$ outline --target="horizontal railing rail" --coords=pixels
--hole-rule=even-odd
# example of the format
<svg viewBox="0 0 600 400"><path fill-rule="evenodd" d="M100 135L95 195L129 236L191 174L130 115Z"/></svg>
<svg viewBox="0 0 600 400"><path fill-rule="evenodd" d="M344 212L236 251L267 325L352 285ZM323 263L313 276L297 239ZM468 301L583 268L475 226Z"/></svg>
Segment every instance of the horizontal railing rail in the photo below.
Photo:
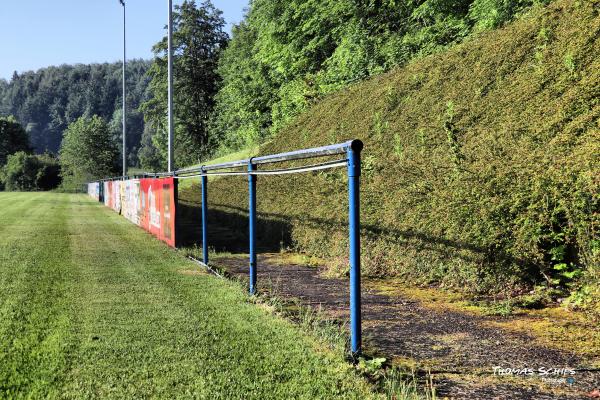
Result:
<svg viewBox="0 0 600 400"><path fill-rule="evenodd" d="M329 156L347 153L349 148L359 152L361 152L363 145L360 140L351 140L343 143L332 145L294 151L270 155L255 157L250 159L253 164L261 164L274 163L302 159Z"/></svg>
<svg viewBox="0 0 600 400"><path fill-rule="evenodd" d="M216 164L211 164L192 167L177 170L172 174L176 176L183 175L198 173L200 177L204 172L227 169L232 169L246 166L251 163L256 165L283 162L311 158L330 156L344 154L351 148L355 151L361 151L363 146L361 140L351 140L343 143L282 153L271 155L253 157L251 158ZM263 173L259 172L248 172L240 173L240 175L250 175L252 174L259 175ZM284 169L276 171L283 173Z"/></svg>

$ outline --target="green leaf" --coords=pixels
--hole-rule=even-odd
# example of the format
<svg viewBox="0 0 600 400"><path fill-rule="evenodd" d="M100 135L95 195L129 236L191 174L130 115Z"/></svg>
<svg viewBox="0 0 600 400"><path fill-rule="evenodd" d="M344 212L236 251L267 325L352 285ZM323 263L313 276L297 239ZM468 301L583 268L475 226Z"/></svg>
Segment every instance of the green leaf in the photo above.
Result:
<svg viewBox="0 0 600 400"><path fill-rule="evenodd" d="M563 271L567 269L568 268L568 264L564 263L558 263L560 264L555 264L553 267L553 269L559 271Z"/></svg>

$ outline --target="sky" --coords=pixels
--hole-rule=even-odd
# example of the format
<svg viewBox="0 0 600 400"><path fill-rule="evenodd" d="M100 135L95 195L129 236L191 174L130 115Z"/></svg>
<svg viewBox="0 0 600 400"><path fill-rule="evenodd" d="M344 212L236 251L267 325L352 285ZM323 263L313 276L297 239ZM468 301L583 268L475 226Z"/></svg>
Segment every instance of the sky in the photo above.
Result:
<svg viewBox="0 0 600 400"><path fill-rule="evenodd" d="M45 66L78 63L111 62L122 60L122 7L117 0L0 0L0 41L2 49L0 53L0 77L9 80L15 71L21 72L40 69ZM127 58L141 58L148 59L152 57L151 47L164 36L168 13L168 0L126 0L127 30ZM226 29L229 34L232 24L240 22L249 0L211 0L215 7L223 11L223 16L227 24ZM174 0L174 4L180 4L182 0Z"/></svg>

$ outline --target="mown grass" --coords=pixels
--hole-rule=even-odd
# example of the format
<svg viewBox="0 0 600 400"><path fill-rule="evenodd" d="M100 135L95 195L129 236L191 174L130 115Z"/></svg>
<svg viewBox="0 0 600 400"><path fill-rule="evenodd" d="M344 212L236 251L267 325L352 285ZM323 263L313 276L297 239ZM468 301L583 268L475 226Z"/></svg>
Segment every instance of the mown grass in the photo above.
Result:
<svg viewBox="0 0 600 400"><path fill-rule="evenodd" d="M83 195L47 193L1 193L0 201L0 398L208 398L212 399L259 398L369 398L374 396L365 380L357 376L352 367L330 351L317 340L286 321L253 304L239 285L200 272L195 265L116 214Z"/></svg>

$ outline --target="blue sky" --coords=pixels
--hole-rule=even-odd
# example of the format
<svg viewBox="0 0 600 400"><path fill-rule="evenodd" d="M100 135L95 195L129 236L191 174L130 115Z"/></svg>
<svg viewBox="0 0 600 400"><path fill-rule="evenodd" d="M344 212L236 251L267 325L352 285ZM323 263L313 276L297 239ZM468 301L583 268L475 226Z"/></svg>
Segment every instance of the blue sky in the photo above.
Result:
<svg viewBox="0 0 600 400"><path fill-rule="evenodd" d="M122 9L119 0L0 0L0 41L2 49L0 56L0 78L10 79L15 70L19 72L38 69L46 66L75 63L109 62L122 60ZM164 26L167 20L167 0L127 0L127 58L151 58L151 46L164 35ZM214 6L223 11L228 33L233 23L238 23L242 19L244 10L248 4L248 0L212 0ZM174 4L178 4L182 1L174 0Z"/></svg>

